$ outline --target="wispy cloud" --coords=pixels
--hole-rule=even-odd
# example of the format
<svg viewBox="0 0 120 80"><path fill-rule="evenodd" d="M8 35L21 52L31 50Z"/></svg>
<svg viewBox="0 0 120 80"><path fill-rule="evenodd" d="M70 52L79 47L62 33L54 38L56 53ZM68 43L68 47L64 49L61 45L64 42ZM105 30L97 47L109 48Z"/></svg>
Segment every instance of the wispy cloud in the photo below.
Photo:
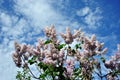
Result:
<svg viewBox="0 0 120 80"><path fill-rule="evenodd" d="M103 18L101 14L103 12L97 7L96 6L95 10L90 9L88 6L85 7L77 11L76 14L79 16L83 19L84 23L88 25L88 28L95 29L98 27L100 27L101 24L100 23L101 19Z"/></svg>
<svg viewBox="0 0 120 80"><path fill-rule="evenodd" d="M90 11L91 11L89 7L85 6L87 7L82 8L82 9L77 11L76 14L79 16L84 16L88 15Z"/></svg>
<svg viewBox="0 0 120 80"><path fill-rule="evenodd" d="M23 0L16 0L16 5L13 7L15 7L15 11L22 15L26 18L29 23L30 24L35 27L33 28L38 31L38 28L43 28L47 25L54 24L60 24L62 20L63 21L65 18L66 17L62 15L54 10L50 4L43 0L35 0L37 1L30 0L32 1L26 0L27 1Z"/></svg>

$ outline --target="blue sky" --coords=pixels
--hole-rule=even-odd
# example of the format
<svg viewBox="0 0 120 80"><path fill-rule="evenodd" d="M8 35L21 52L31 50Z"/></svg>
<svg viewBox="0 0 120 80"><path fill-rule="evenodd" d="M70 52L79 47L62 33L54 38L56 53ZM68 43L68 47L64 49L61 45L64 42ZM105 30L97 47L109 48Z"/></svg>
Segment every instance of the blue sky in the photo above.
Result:
<svg viewBox="0 0 120 80"><path fill-rule="evenodd" d="M9 0L0 0L0 80L15 80L16 71L17 69L14 64L12 60L11 55L14 49L14 45L13 44L15 40L21 43L35 44L36 40L41 37L43 37L43 33L42 29L47 26L49 26L54 23L56 29L57 29L58 34L59 32L63 32L65 31L65 27L69 26L71 28L71 32L74 29L78 29L80 26L84 32L89 36L93 34L96 34L98 40L102 42L105 42L105 47L108 47L109 52L105 55L108 56L114 53L117 47L116 46L120 41L120 4L120 0L58 0Z"/></svg>

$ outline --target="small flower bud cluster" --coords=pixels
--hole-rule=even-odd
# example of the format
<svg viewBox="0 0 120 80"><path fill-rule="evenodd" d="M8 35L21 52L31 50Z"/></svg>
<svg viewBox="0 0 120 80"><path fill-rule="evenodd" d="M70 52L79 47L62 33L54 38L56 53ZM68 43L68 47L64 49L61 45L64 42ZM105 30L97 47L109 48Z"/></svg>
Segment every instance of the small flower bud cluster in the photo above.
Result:
<svg viewBox="0 0 120 80"><path fill-rule="evenodd" d="M57 39L56 34L57 36L56 31L54 27L54 25L51 25L51 27L46 27L44 31L46 36L51 39L54 43L58 44L59 42Z"/></svg>
<svg viewBox="0 0 120 80"><path fill-rule="evenodd" d="M74 68L74 61L72 59L68 59L67 61L66 59L66 70L68 71L64 72L65 74L65 76L73 77L72 76Z"/></svg>
<svg viewBox="0 0 120 80"><path fill-rule="evenodd" d="M82 38L83 40L82 41L84 42L82 46L84 56L89 57L99 54L103 54L106 53L107 49L107 48L102 49L103 47L103 43L101 43L97 41L96 40L96 36L94 35L93 34L91 38L86 37Z"/></svg>
<svg viewBox="0 0 120 80"><path fill-rule="evenodd" d="M12 57L17 67L21 67L21 58L20 58L18 53L14 53L13 52Z"/></svg>
<svg viewBox="0 0 120 80"><path fill-rule="evenodd" d="M87 78L87 80L91 79L92 76L92 72L94 68L95 64L97 64L97 62L95 62L95 60L82 59L80 62L81 64L80 63L81 69L81 73L79 74L84 75L84 78L88 77ZM85 80L86 80L86 79L85 78Z"/></svg>
<svg viewBox="0 0 120 80"><path fill-rule="evenodd" d="M75 58L78 60L83 60L85 58L89 58L93 56L97 55L101 54L99 55L106 53L107 52L107 48L104 48L103 50L103 46L104 44L99 42L96 40L96 36L94 35L93 34L91 38L89 38L84 36L80 36L79 39L79 41L82 41L81 45L82 51L76 50ZM82 37L82 38L81 39L81 37Z"/></svg>
<svg viewBox="0 0 120 80"><path fill-rule="evenodd" d="M66 30L66 34L62 33L61 34L62 39L63 38L66 43L66 44L70 44L74 41L72 40L76 38L80 35L80 31L78 30L75 31L73 35L71 33L69 28L67 26Z"/></svg>
<svg viewBox="0 0 120 80"><path fill-rule="evenodd" d="M27 47L26 45L21 45L16 42L14 43L15 49L15 51L12 55L12 57L17 67L21 67L22 62L21 57L23 54L24 53L26 53Z"/></svg>
<svg viewBox="0 0 120 80"><path fill-rule="evenodd" d="M117 53L113 56L112 55L111 59L105 62L105 66L106 68L110 68L111 70L115 69L119 71L120 71L120 44L118 44L118 49Z"/></svg>
<svg viewBox="0 0 120 80"><path fill-rule="evenodd" d="M62 64L63 64L64 52L64 50L57 51L59 50L57 49L56 49L53 43L50 43L49 46L50 50L48 49L44 50L45 57L43 61L45 64L53 64L55 67L56 65L59 66ZM59 62L59 63L58 64L58 62Z"/></svg>
<svg viewBox="0 0 120 80"><path fill-rule="evenodd" d="M15 47L15 51L12 55L12 57L17 67L21 67L22 65L23 64L24 66L24 63L21 62L24 62L22 61L23 59L25 63L26 60L27 61L29 58L30 57L36 55L34 56L41 56L39 57L40 59L42 55L42 59L43 57L42 51L40 51L40 48L43 48L43 43L42 42L44 41L39 41L39 45L37 45L35 49L33 46L27 45L21 45L16 42L14 43Z"/></svg>

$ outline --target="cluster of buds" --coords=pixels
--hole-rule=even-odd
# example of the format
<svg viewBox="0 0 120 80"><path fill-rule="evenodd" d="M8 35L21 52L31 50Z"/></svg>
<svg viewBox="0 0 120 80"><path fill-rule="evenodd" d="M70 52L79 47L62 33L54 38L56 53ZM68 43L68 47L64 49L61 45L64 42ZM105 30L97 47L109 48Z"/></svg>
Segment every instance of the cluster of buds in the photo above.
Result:
<svg viewBox="0 0 120 80"><path fill-rule="evenodd" d="M92 74L94 70L94 67L97 66L98 63L97 60L93 59L90 60L85 58L80 61L81 70L80 75L84 75L83 79L84 77L84 80L90 80L92 78Z"/></svg>
<svg viewBox="0 0 120 80"><path fill-rule="evenodd" d="M37 48L31 47L28 45L21 45L16 42L15 43L15 51L16 49L15 53L12 54L13 59L17 67L20 67L22 64L22 58L23 56L24 60L28 60L29 57L34 56L38 56L38 60L46 64L49 64L58 65L56 64L61 65L63 64L64 56L64 51L62 48L59 52L58 49L56 49L53 43L48 44L44 45L46 44L43 45L43 41L41 40L39 40L39 42L37 46L35 47ZM59 61L59 64L58 63Z"/></svg>
<svg viewBox="0 0 120 80"><path fill-rule="evenodd" d="M54 43L59 44L59 40L57 40L57 39L56 35L57 37L56 31L53 24L52 26L51 24L51 27L46 27L44 30L45 35L53 41Z"/></svg>
<svg viewBox="0 0 120 80"><path fill-rule="evenodd" d="M83 56L88 57L95 56L93 55L103 54L107 52L107 48L102 49L104 44L105 43L101 43L96 40L96 36L93 34L91 38L81 36L83 37L79 39L83 39L80 41L83 41L82 47L83 51L83 53L82 51Z"/></svg>
<svg viewBox="0 0 120 80"><path fill-rule="evenodd" d="M106 69L107 68L108 68L112 70L115 69L119 71L120 73L120 44L118 44L118 50L115 55L111 57L111 59L105 62Z"/></svg>
<svg viewBox="0 0 120 80"><path fill-rule="evenodd" d="M66 68L66 72L64 72L65 76L68 77L72 77L73 72L74 68L74 61L75 60L70 59L66 60L66 66L65 66Z"/></svg>
<svg viewBox="0 0 120 80"><path fill-rule="evenodd" d="M75 38L77 38L80 34L80 30L78 30L74 31L74 32L73 36L72 33L71 33L69 28L67 26L66 30L66 34L62 33L61 34L62 39L63 38L66 43L67 44L71 44Z"/></svg>
<svg viewBox="0 0 120 80"><path fill-rule="evenodd" d="M55 38L56 36L56 32L53 25L49 28L47 26L44 31L46 36L51 38Z"/></svg>
<svg viewBox="0 0 120 80"><path fill-rule="evenodd" d="M50 42L49 46L49 50L47 47L44 51L45 56L43 62L46 64L51 64L55 66L61 66L63 64L64 56L64 50L62 48L59 52L58 48L57 50L52 42L51 44Z"/></svg>
<svg viewBox="0 0 120 80"><path fill-rule="evenodd" d="M12 57L17 67L21 67L22 63L22 59L21 58L23 54L26 60L29 55L30 56L30 54L28 55L26 52L28 50L26 45L20 45L20 44L16 42L14 43L15 47L15 51L12 55ZM27 54L24 54L25 53Z"/></svg>
<svg viewBox="0 0 120 80"><path fill-rule="evenodd" d="M93 35L92 36L90 39L86 37L85 39L84 37L84 41L83 39L84 43L83 48L86 54L89 54L87 55L92 56L96 54L102 54L106 53L107 49L108 48L104 48L102 51L103 45L105 43L101 43L97 41L96 42L96 37L97 36Z"/></svg>

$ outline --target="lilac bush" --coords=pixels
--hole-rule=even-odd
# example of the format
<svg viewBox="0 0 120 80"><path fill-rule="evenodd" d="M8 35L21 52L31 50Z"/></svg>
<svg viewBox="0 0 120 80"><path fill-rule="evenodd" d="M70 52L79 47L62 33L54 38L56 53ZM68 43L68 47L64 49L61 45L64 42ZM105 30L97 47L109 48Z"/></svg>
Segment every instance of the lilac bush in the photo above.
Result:
<svg viewBox="0 0 120 80"><path fill-rule="evenodd" d="M66 33L60 33L60 36L63 38L64 42L61 42L58 38L59 34L57 34L55 29L54 26L49 26L51 27L46 27L44 30L44 32L46 36L46 40L42 39L39 39L36 45L37 46L34 46L26 44L20 44L17 42L14 43L15 47L15 51L12 55L13 60L18 68L22 69L22 71L18 71L18 75L17 73L16 78L18 80L29 80L33 79L40 80L96 80L97 77L97 80L115 80L119 79L120 69L120 45L118 45L118 50L115 55L110 58L112 59L106 60L104 56L107 51L107 48L104 48L104 43L102 43L96 40L96 36L94 34L90 37L85 36L81 29L73 31L75 32L73 34L67 26L66 31ZM102 73L103 67L105 67L107 71L106 72L105 74ZM37 74L33 73L36 71L34 69L30 69L32 65L32 68L36 68ZM78 64L75 63L77 62Z"/></svg>

